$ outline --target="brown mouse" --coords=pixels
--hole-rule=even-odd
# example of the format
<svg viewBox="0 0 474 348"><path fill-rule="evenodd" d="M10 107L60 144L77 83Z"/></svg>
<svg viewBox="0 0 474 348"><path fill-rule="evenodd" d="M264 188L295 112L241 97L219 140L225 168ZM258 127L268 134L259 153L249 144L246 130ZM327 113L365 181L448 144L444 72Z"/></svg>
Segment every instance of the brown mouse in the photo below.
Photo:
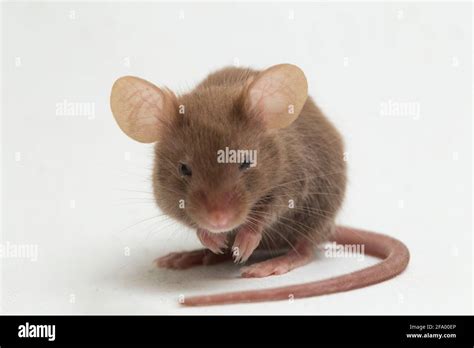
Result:
<svg viewBox="0 0 474 348"><path fill-rule="evenodd" d="M140 78L128 76L118 79L112 88L111 99L112 112L120 127L131 138L144 143L156 142L153 178L153 189L157 205L166 214L196 230L199 239L206 249L173 253L156 260L158 267L182 269L197 265L207 265L231 259L244 264L256 250L286 250L283 254L242 268L241 277L263 277L285 273L310 262L316 245L331 240L344 244L364 244L366 253L385 259L376 265L348 274L325 280L279 288L184 298L184 305L209 305L227 303L277 300L313 296L349 290L380 282L401 273L409 262L409 252L405 245L396 239L380 234L335 225L335 219L343 201L346 188L346 166L343 142L340 134L308 96L306 76L298 67L290 64L280 64L262 71L231 67L225 68L211 74L190 92L179 96L167 89L158 87Z"/></svg>

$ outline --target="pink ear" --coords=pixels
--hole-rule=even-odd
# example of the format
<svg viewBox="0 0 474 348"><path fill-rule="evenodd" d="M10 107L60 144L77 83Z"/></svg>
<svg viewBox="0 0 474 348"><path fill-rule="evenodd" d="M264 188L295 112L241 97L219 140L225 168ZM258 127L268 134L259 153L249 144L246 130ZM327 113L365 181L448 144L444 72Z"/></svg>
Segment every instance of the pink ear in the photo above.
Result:
<svg viewBox="0 0 474 348"><path fill-rule="evenodd" d="M259 74L253 82L251 82L247 90L246 103L248 111L262 118L264 122L269 129L275 129L287 127L298 117L307 99L307 83L305 75L297 66L289 64L282 64L271 67Z"/></svg>
<svg viewBox="0 0 474 348"><path fill-rule="evenodd" d="M160 122L166 118L171 116L173 112L173 96L167 91L163 91L151 83L138 77L126 76L117 80L113 85L110 100L112 112L116 120L122 131L135 140L145 143L155 142L159 136Z"/></svg>

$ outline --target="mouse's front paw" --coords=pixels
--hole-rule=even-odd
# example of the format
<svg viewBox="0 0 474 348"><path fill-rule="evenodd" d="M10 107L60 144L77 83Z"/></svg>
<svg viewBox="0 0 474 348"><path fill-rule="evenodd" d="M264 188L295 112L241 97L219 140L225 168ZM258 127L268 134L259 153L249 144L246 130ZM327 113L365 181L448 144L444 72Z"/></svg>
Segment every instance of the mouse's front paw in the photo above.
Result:
<svg viewBox="0 0 474 348"><path fill-rule="evenodd" d="M248 259L261 242L262 236L261 232L248 227L249 226L244 226L237 232L232 249L232 253L234 258L234 263L242 263L248 260Z"/></svg>
<svg viewBox="0 0 474 348"><path fill-rule="evenodd" d="M222 254L227 247L227 235L224 233L213 233L208 231L204 229L197 229L197 235L202 244L211 251L216 254Z"/></svg>

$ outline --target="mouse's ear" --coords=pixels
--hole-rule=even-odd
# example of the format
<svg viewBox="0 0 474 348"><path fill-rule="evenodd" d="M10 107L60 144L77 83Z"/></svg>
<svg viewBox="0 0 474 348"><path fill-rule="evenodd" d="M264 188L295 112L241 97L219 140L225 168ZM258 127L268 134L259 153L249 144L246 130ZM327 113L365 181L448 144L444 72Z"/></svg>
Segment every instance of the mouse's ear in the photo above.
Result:
<svg viewBox="0 0 474 348"><path fill-rule="evenodd" d="M249 85L245 92L245 108L252 114L262 118L264 122L269 129L275 129L287 127L298 117L307 99L307 81L305 76L301 69L294 65L288 64L279 64L271 67L260 73Z"/></svg>
<svg viewBox="0 0 474 348"><path fill-rule="evenodd" d="M173 114L173 94L167 90L162 90L148 81L132 76L126 76L118 79L113 85L110 100L112 112L119 126L123 132L133 139L143 143L151 143L157 141L159 136L160 124Z"/></svg>

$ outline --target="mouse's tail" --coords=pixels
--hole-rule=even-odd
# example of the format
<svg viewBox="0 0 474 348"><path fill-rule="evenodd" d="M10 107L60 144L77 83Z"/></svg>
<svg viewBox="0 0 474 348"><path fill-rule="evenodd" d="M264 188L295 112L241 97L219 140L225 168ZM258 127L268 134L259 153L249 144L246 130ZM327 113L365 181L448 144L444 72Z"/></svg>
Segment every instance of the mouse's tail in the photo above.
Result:
<svg viewBox="0 0 474 348"><path fill-rule="evenodd" d="M336 293L364 287L392 278L404 271L408 264L410 256L407 247L399 240L382 234L345 227L338 226L331 240L344 245L364 245L364 249L367 254L381 258L381 262L358 271L331 278L298 285L292 285L283 287L208 295L185 298L182 304L186 306L202 306L223 304L256 302L294 299Z"/></svg>

